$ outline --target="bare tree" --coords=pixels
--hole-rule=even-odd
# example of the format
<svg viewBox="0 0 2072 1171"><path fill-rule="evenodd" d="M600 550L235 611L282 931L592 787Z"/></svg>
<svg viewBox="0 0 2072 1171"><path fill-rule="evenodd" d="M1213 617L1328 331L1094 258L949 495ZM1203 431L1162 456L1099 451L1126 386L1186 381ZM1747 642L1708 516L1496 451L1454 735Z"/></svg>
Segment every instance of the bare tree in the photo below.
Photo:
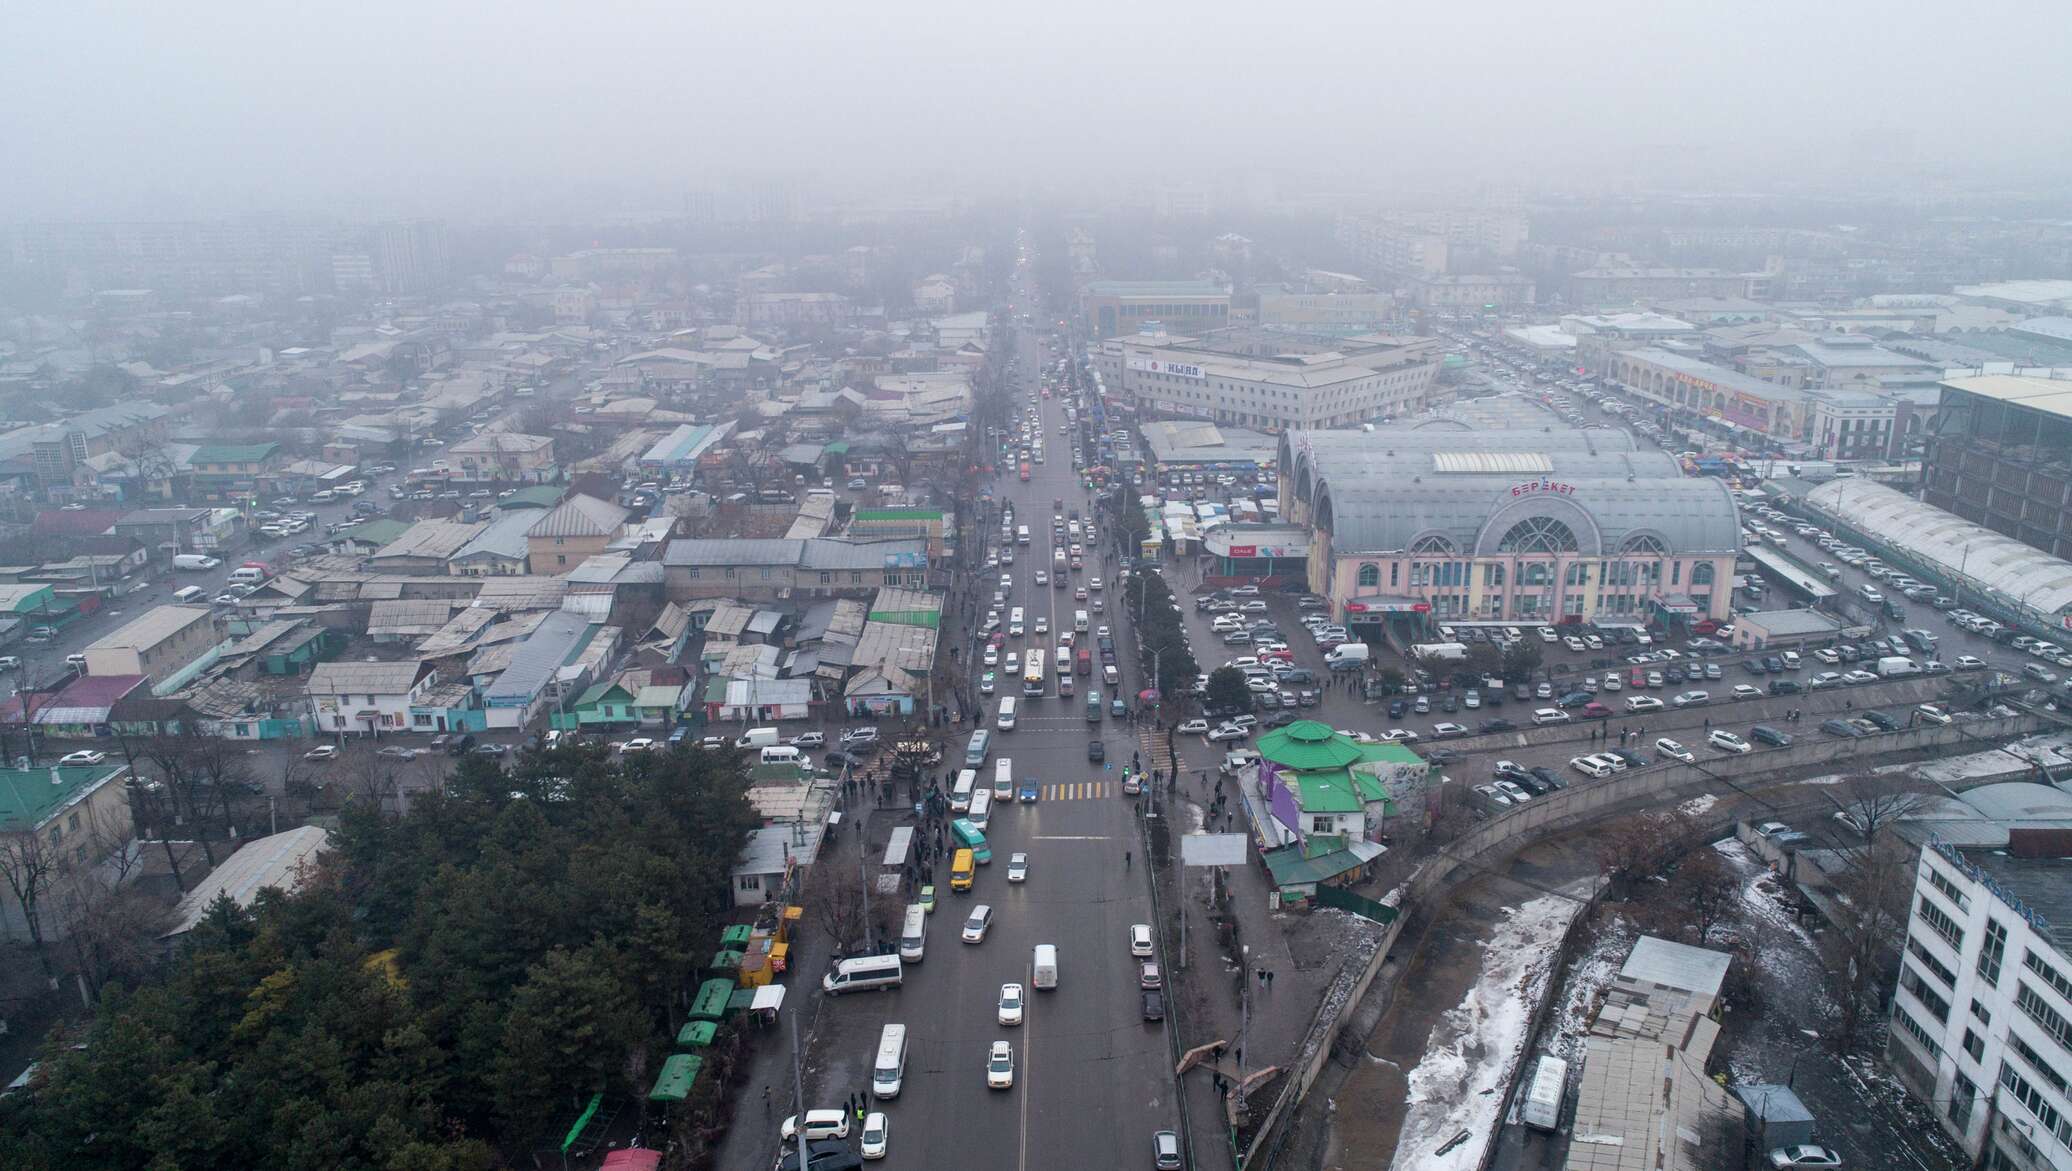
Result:
<svg viewBox="0 0 2072 1171"><path fill-rule="evenodd" d="M83 831L87 838L86 861L66 866L62 886L66 924L65 946L83 1004L90 1007L110 980L132 982L149 973L159 957L157 941L170 917L164 903L130 883L142 865L143 849L133 838L126 814L103 810L90 813Z"/></svg>
<svg viewBox="0 0 2072 1171"><path fill-rule="evenodd" d="M1839 1041L1846 1049L1856 1041L1864 1022L1877 1013L1879 993L1890 980L1905 934L1917 866L1914 850L1894 832L1894 823L1926 801L1927 792L1893 777L1859 773L1842 782L1829 797L1852 831L1839 851L1841 866L1833 884L1838 910L1833 929L1823 940L1829 975L1842 1015Z"/></svg>
<svg viewBox="0 0 2072 1171"><path fill-rule="evenodd" d="M829 873L819 875L807 905L816 922L828 934L837 951L847 953L858 951L866 944L870 926L863 892L859 887Z"/></svg>
<svg viewBox="0 0 2072 1171"><path fill-rule="evenodd" d="M32 947L47 978L54 975L47 951L44 927L45 901L55 881L58 869L58 852L34 829L0 835L0 873L21 911Z"/></svg>
<svg viewBox="0 0 2072 1171"><path fill-rule="evenodd" d="M1692 836L1686 817L1674 811L1630 815L1606 826L1599 838L1599 861L1613 892L1622 895L1631 891L1634 885L1662 870L1674 855L1675 850Z"/></svg>
<svg viewBox="0 0 2072 1171"><path fill-rule="evenodd" d="M1700 945L1707 943L1714 929L1732 918L1741 898L1742 880L1713 848L1701 845L1689 852L1678 866L1669 883L1670 903L1681 926L1695 932L1695 942Z"/></svg>

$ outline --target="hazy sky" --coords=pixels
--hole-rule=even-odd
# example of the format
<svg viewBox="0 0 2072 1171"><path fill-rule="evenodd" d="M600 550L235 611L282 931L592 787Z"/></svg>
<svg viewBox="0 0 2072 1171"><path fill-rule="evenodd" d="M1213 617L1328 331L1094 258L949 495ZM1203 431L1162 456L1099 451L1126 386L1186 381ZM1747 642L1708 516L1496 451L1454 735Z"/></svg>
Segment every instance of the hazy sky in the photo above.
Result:
<svg viewBox="0 0 2072 1171"><path fill-rule="evenodd" d="M1988 1L1936 8L1845 0L1481 2L1195 3L800 2L547 0L129 4L15 1L0 7L0 218L182 217L251 211L437 214L486 220L597 201L675 206L682 191L749 174L811 175L877 189L952 183L988 191L1028 179L1069 186L1078 172L1154 185L1251 167L1402 182L1429 177L1531 188L1548 181L1703 181L1760 189L1777 177L1840 170L1859 157L1910 161L1942 173L2063 166L2072 98L2072 3Z"/></svg>

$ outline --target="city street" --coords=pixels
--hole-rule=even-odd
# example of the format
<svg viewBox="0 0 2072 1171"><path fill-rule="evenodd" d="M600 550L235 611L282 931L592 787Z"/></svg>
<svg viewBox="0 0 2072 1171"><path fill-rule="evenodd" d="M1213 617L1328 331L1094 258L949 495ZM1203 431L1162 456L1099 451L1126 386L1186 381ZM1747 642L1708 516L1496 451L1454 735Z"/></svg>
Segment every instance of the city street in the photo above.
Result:
<svg viewBox="0 0 2072 1171"><path fill-rule="evenodd" d="M1021 698L1021 680L1002 673L984 708L989 727L1003 695L1015 695L1022 709L1015 731L995 733L993 753L978 782L991 783L994 762L1011 758L1016 784L1033 779L1041 785L1038 802L995 805L986 835L993 856L969 893L950 894L947 859L936 862L937 911L930 917L925 960L907 966L905 986L891 995L844 997L822 1007L808 1056L810 1106L831 1106L866 1087L881 1026L897 1021L909 1027L908 1073L898 1099L872 1107L887 1111L892 1139L886 1167L943 1167L967 1164L978 1151L987 1165L1020 1168L1125 1165L1147 1157L1154 1130L1178 1127L1165 1026L1142 1019L1137 963L1128 950L1127 928L1153 919L1133 801L1122 796L1120 776L1136 741L1133 727L1113 717L1087 722L1085 676L1073 698L1060 699L1049 677L1043 698ZM1007 464L993 486L1032 534L1030 547L1017 548L1007 605L1024 607L1028 624L1043 616L1051 633L1008 640L1005 649L1051 648L1081 607L1070 591L1033 585L1034 570L1049 567L1049 522L1055 497L1084 506L1086 494L1072 470L1062 403L1038 397L1043 352L1038 336L1023 334L1016 391L1022 403L1041 406L1048 456L1024 484ZM1059 948L1059 981L1055 991L1030 991L1023 1025L1002 1027L995 1018L1001 983L1031 984L1032 948L1046 942ZM987 1048L996 1039L1015 1046L1014 1088L988 1089L985 1074ZM959 943L958 932L971 906L991 905L995 923L982 944ZM1026 883L1006 882L1008 859L1017 852L1030 858ZM1088 762L1087 744L1095 736L1105 744L1106 765ZM1001 571L974 571L988 599ZM981 525L984 543L997 546L998 524ZM1122 654L1124 678L1134 678L1136 666ZM948 744L952 759L962 756L960 738ZM1099 575L1097 560L1074 579Z"/></svg>

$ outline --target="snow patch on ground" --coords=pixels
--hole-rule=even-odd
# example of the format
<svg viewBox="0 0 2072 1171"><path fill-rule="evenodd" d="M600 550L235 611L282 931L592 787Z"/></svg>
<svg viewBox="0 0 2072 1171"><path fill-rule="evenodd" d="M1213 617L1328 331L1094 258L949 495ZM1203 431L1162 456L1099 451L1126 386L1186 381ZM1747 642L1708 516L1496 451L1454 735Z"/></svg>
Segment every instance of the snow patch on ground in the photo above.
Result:
<svg viewBox="0 0 2072 1171"><path fill-rule="evenodd" d="M1596 1014L1601 993L1617 973L1638 937L1638 931L1630 920L1615 914L1602 918L1595 929L1596 937L1588 949L1573 961L1566 972L1547 1047L1555 1055L1573 1061L1582 1055L1582 1043Z"/></svg>
<svg viewBox="0 0 2072 1171"><path fill-rule="evenodd" d="M1696 817L1701 816L1713 808L1717 803L1717 797L1707 792L1684 802L1678 806L1679 812L1688 817Z"/></svg>
<svg viewBox="0 0 2072 1171"><path fill-rule="evenodd" d="M1869 770L1870 775L1879 776L1900 773L1911 774L1926 780L1948 783L2001 774L2022 768L2026 762L2037 761L2053 765L2064 765L2072 754L2072 735L2062 732L2036 734L2010 743L2007 747L1920 763L1887 764ZM1833 785L1843 783L1853 774L1828 774L1794 783L1810 785Z"/></svg>
<svg viewBox="0 0 2072 1171"><path fill-rule="evenodd" d="M1562 937L1580 905L1564 896L1544 895L1511 910L1485 946L1480 979L1434 1029L1423 1057L1407 1076L1407 1109L1393 1162L1425 1171L1467 1171L1480 1166L1504 1104L1509 1083L1527 1039L1533 1007L1547 988ZM1432 1153L1464 1129L1472 1136L1441 1157Z"/></svg>

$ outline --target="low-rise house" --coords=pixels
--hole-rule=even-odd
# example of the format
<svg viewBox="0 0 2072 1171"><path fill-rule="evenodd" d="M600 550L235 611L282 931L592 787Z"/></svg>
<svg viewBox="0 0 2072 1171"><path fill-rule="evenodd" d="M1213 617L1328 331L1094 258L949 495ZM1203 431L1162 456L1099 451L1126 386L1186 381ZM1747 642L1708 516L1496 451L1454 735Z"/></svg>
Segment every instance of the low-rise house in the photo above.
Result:
<svg viewBox="0 0 2072 1171"><path fill-rule="evenodd" d="M468 481L510 483L537 483L551 478L555 475L554 441L551 437L513 432L484 432L448 447L447 456L459 469L458 479Z"/></svg>
<svg viewBox="0 0 2072 1171"><path fill-rule="evenodd" d="M41 876L18 889L12 884L0 884L0 937L15 943L62 940L93 899L112 882L108 859L135 849L127 786L128 767L112 758L98 765L74 767L0 768L0 853L33 864L14 868L24 878L32 872Z"/></svg>
<svg viewBox="0 0 2072 1171"><path fill-rule="evenodd" d="M814 716L816 703L810 679L741 678L713 678L708 682L705 703L708 719L716 723L760 723L809 719Z"/></svg>
<svg viewBox="0 0 2072 1171"><path fill-rule="evenodd" d="M204 444L196 448L188 460L194 494L207 499L253 498L259 496L278 465L279 444L267 442L252 444Z"/></svg>
<svg viewBox="0 0 2072 1171"><path fill-rule="evenodd" d="M113 524L112 531L118 535L133 538L143 545L154 559L167 562L175 555L186 553L215 554L236 546L247 528L244 514L235 508L152 508L127 513Z"/></svg>
<svg viewBox="0 0 2072 1171"><path fill-rule="evenodd" d="M563 501L538 518L527 532L530 564L541 573L562 574L591 556L603 552L617 536L630 513L618 505L579 493Z"/></svg>
<svg viewBox="0 0 2072 1171"><path fill-rule="evenodd" d="M485 524L432 520L424 520L416 523L389 544L379 549L367 560L368 572L405 575L446 574L448 562L471 543L485 528Z"/></svg>
<svg viewBox="0 0 2072 1171"><path fill-rule="evenodd" d="M929 558L925 540L856 541L818 538L814 539L686 539L671 541L663 556L669 597L679 600L713 596L791 598L871 595L886 587L927 588Z"/></svg>
<svg viewBox="0 0 2072 1171"><path fill-rule="evenodd" d="M430 665L413 659L393 662L334 662L319 664L312 672L306 687L318 734L357 734L374 735L407 731L412 728L411 709L437 681L437 673Z"/></svg>
<svg viewBox="0 0 2072 1171"><path fill-rule="evenodd" d="M208 607L162 605L153 608L84 648L87 673L99 675L144 675L156 687L167 684L216 649L221 640L212 613Z"/></svg>
<svg viewBox="0 0 2072 1171"><path fill-rule="evenodd" d="M566 711L556 714L553 720L556 727L590 728L627 726L639 722L634 693L615 681L597 683L587 688Z"/></svg>

